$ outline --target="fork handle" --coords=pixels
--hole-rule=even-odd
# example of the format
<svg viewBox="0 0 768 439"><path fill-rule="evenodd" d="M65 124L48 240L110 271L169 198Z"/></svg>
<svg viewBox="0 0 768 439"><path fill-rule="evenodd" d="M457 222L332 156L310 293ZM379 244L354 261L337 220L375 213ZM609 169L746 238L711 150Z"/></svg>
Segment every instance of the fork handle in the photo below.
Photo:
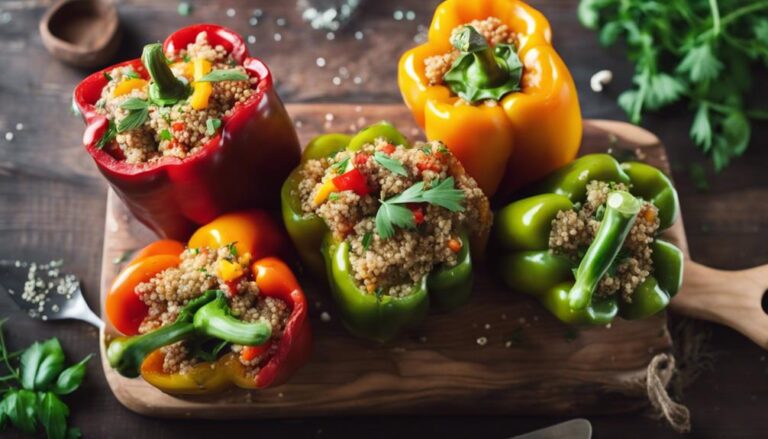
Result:
<svg viewBox="0 0 768 439"><path fill-rule="evenodd" d="M686 260L683 287L671 302L671 307L681 314L721 324L741 332L763 348L768 350L768 316L762 307L763 296L768 289L768 264L748 269L735 271L718 270L702 265L691 260Z"/></svg>

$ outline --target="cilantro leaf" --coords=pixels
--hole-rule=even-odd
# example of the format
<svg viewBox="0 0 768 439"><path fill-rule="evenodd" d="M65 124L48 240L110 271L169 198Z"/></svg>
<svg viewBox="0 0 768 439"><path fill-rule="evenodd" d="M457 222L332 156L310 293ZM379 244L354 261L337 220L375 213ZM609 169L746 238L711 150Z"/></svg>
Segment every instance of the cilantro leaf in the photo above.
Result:
<svg viewBox="0 0 768 439"><path fill-rule="evenodd" d="M644 106L649 109L655 110L679 100L686 89L685 84L678 79L666 73L661 73L651 76L649 87L645 97Z"/></svg>
<svg viewBox="0 0 768 439"><path fill-rule="evenodd" d="M453 177L449 177L439 182L435 187L434 187L424 192L421 197L423 201L439 206L454 212L463 211L464 207L460 204L465 198L464 192L455 188L454 180Z"/></svg>
<svg viewBox="0 0 768 439"><path fill-rule="evenodd" d="M390 157L386 154L380 151L376 151L374 155L374 160L378 163L383 167L392 172L398 175L404 176L408 176L408 172L400 161Z"/></svg>
<svg viewBox="0 0 768 439"><path fill-rule="evenodd" d="M393 236L395 232L394 226L411 229L415 227L415 221L413 217L413 213L407 208L399 205L383 202L378 211L375 220L377 232L383 239L387 239Z"/></svg>
<svg viewBox="0 0 768 439"><path fill-rule="evenodd" d="M201 78L195 81L200 82L210 82L233 81L241 81L248 80L249 76L245 73L239 70L232 69L230 70L214 70L205 75Z"/></svg>
<svg viewBox="0 0 768 439"><path fill-rule="evenodd" d="M713 133L709 118L709 107L705 104L700 104L693 121L690 132L691 138L701 147L704 152L706 152L712 147L712 139Z"/></svg>
<svg viewBox="0 0 768 439"><path fill-rule="evenodd" d="M710 81L718 77L724 66L722 62L714 56L711 45L709 44L704 44L689 50L687 54L680 63L676 70L679 73L688 74L691 82Z"/></svg>

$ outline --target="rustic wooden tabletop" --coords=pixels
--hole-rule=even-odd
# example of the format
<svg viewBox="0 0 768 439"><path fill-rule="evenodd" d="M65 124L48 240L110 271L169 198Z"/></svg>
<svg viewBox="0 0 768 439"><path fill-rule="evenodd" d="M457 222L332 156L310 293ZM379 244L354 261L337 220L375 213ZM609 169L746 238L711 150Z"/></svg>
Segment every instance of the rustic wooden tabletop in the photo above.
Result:
<svg viewBox="0 0 768 439"><path fill-rule="evenodd" d="M0 4L0 182L0 259L48 260L63 258L65 268L81 277L90 305L97 307L106 185L81 147L82 124L69 110L72 87L89 72L63 65L47 55L37 31L37 22L51 2L42 0L3 0ZM189 16L179 16L176 0L131 0L117 2L125 36L116 60L134 57L145 43L160 40L180 26L203 21L222 23L248 36L252 52L270 64L283 100L292 102L400 103L396 80L396 62L402 51L422 35L437 0L367 1L358 16L345 30L327 35L304 24L294 1L190 1L193 9ZM717 268L742 268L768 262L768 188L766 126L757 128L749 152L710 182L708 190L701 191L690 174L691 165L705 161L687 139L691 116L682 105L647 119L644 124L667 144L682 203L692 258ZM97 360L90 363L85 386L67 399L72 411L71 422L92 438L146 437L159 438L190 438L252 431L258 436L309 437L381 437L421 435L447 437L506 437L563 420L544 417L368 417L236 422L172 421L140 417L123 408L110 393ZM732 330L698 322L688 328L707 339L703 349L714 357L713 365L682 391L682 401L692 410L694 437L753 437L768 427L764 413L768 398L768 353ZM630 67L620 49L601 49L594 34L577 24L576 1L533 1L551 20L556 46L570 67L577 84L585 117L626 119L615 103L616 95L628 85ZM5 298L0 296L0 316L11 316L6 328L11 346L21 346L42 338L58 336L72 360L99 350L96 330L76 321L44 325L30 321ZM675 435L666 425L640 413L591 419L598 437L670 437ZM591 74L604 67L614 71L615 79L604 94L592 93L588 84ZM264 10L255 27L248 22L257 7ZM673 327L681 320L672 315Z"/></svg>

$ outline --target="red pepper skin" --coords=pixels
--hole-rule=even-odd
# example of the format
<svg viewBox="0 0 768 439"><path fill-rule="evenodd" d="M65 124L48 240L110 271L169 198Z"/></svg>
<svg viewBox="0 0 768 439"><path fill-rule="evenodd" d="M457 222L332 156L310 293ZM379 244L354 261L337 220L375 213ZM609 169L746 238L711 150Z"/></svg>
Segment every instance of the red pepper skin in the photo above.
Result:
<svg viewBox="0 0 768 439"><path fill-rule="evenodd" d="M241 37L229 29L209 24L198 24L181 29L169 36L163 45L166 51L177 51L193 41L198 32L206 31L211 44L224 46L250 75L260 80L250 100L236 106L230 116L222 118L222 127L219 133L197 153L184 159L166 157L150 164L129 164L120 159L116 143L101 149L96 146L108 127L107 119L96 112L95 104L107 82L102 72L124 65L131 65L137 73L146 79L148 75L139 59L124 62L87 76L74 90L74 101L86 124L83 143L100 171L135 216L161 237L184 240L200 225L208 223L224 212L254 207L269 208L278 207L280 185L300 161L300 147L293 124L274 88L271 73L263 62L249 56L247 47Z"/></svg>
<svg viewBox="0 0 768 439"><path fill-rule="evenodd" d="M347 190L351 190L360 196L364 196L368 194L370 190L367 184L366 177L356 168L354 168L349 171L332 179L332 181L338 190L342 191Z"/></svg>

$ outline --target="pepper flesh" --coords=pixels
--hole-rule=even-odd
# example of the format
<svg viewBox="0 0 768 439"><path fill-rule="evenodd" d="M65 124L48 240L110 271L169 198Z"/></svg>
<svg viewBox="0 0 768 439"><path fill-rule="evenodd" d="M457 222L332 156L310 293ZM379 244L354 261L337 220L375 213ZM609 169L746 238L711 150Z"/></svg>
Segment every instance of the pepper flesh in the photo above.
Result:
<svg viewBox="0 0 768 439"><path fill-rule="evenodd" d="M507 200L512 192L573 160L580 144L582 131L581 115L575 86L567 67L551 45L551 27L543 15L523 2L516 0L447 0L437 7L429 31L427 42L408 51L401 57L398 72L398 82L403 99L429 140L443 140L488 196L500 201ZM496 106L457 104L459 98L445 85L431 85L425 74L425 61L428 57L448 53L453 49L450 42L452 29L477 19L482 20L491 16L499 18L514 32L518 55L523 65L520 91L507 93Z"/></svg>
<svg viewBox="0 0 768 439"><path fill-rule="evenodd" d="M148 73L139 59L127 61L88 76L75 88L73 102L87 125L82 142L100 171L133 214L161 237L184 240L200 225L208 223L225 212L256 207L277 207L279 186L288 174L299 162L300 148L294 126L274 88L271 72L263 62L250 56L242 38L231 30L215 25L201 24L180 29L168 37L163 45L163 51L177 53L191 43L200 32L206 32L211 45L222 45L237 63L242 65L250 77L259 79L253 94L247 101L236 106L228 116L221 118L222 126L218 133L196 153L183 159L164 157L152 163L130 164L121 159L119 148L113 143L101 148L97 145L109 126L107 119L97 111L95 105L108 81L102 73L118 67L129 66L146 81Z"/></svg>
<svg viewBox="0 0 768 439"><path fill-rule="evenodd" d="M169 333L143 339L155 342L171 340L170 335L185 337L200 334L224 339L230 342L257 345L266 342L276 344L256 375L250 374L234 354L228 353L212 362L205 361L191 367L183 373L168 373L163 370L164 354L158 349L147 355L140 367L141 375L146 381L165 392L175 394L204 394L222 390L233 385L254 389L280 384L290 378L310 357L312 346L312 339L307 316L307 303L300 285L287 265L272 255L284 247L281 229L264 211L245 211L224 215L198 230L190 239L188 247L192 249L201 247L218 248L232 244L232 249L240 254L250 253L256 259L250 267L260 295L277 298L289 305L290 311L279 341L271 341L268 328L263 323L245 324L229 316L221 293L209 292L200 297L201 304L190 317L184 316L184 322L167 330L168 325L159 329ZM177 266L182 245L177 242L165 240L151 244L139 252L137 258L127 266L126 271L154 258L166 258L166 268ZM152 270L144 270L141 276L120 274L107 297L116 294L137 296L135 290L139 283L145 282L162 270L155 266ZM111 324L121 320L134 321L119 315L120 308L116 308L108 314ZM127 339L119 338L113 349L113 355L124 349ZM148 311L144 304L144 314L138 322L142 321ZM145 344L142 354L149 350ZM141 272L137 267L131 272ZM136 359L137 355L125 357Z"/></svg>
<svg viewBox="0 0 768 439"><path fill-rule="evenodd" d="M438 310L448 311L464 304L470 298L472 283L472 264L470 250L480 251L484 243L481 239L471 242L466 236L462 236L457 265L447 268L438 267L416 284L411 294L404 297L395 297L374 294L360 288L355 283L348 258L348 242L336 242L322 218L316 215L303 213L298 195L298 186L302 178L299 166L287 179L281 191L283 219L289 234L304 264L317 278L326 280L340 312L342 321L350 332L360 337L383 342L393 338L406 329L421 322L431 305ZM382 122L368 127L352 137L341 134L330 134L317 137L309 143L302 158L302 164L311 159L326 157L344 149L356 151L379 138L385 138L390 144L407 145L404 136L388 123Z"/></svg>
<svg viewBox="0 0 768 439"><path fill-rule="evenodd" d="M683 254L677 247L657 237L651 245L653 268L651 275L631 293L632 302L619 302L615 296L600 298L593 296L594 288L605 273L608 265L614 261L639 208L636 197L649 201L659 210L660 232L672 226L679 210L677 194L670 180L659 170L649 165L635 162L620 163L607 154L592 154L580 158L548 176L531 189L532 195L504 206L496 215L493 232L500 256L498 267L501 278L510 289L536 296L545 307L563 322L574 324L607 324L619 315L627 319L643 318L655 314L665 308L682 284ZM606 208L601 227L585 255L579 263L549 250L549 238L552 222L559 211L574 209L574 204L586 201L586 185L593 180L625 184L629 189L629 193L613 192L608 197L616 196Z"/></svg>

